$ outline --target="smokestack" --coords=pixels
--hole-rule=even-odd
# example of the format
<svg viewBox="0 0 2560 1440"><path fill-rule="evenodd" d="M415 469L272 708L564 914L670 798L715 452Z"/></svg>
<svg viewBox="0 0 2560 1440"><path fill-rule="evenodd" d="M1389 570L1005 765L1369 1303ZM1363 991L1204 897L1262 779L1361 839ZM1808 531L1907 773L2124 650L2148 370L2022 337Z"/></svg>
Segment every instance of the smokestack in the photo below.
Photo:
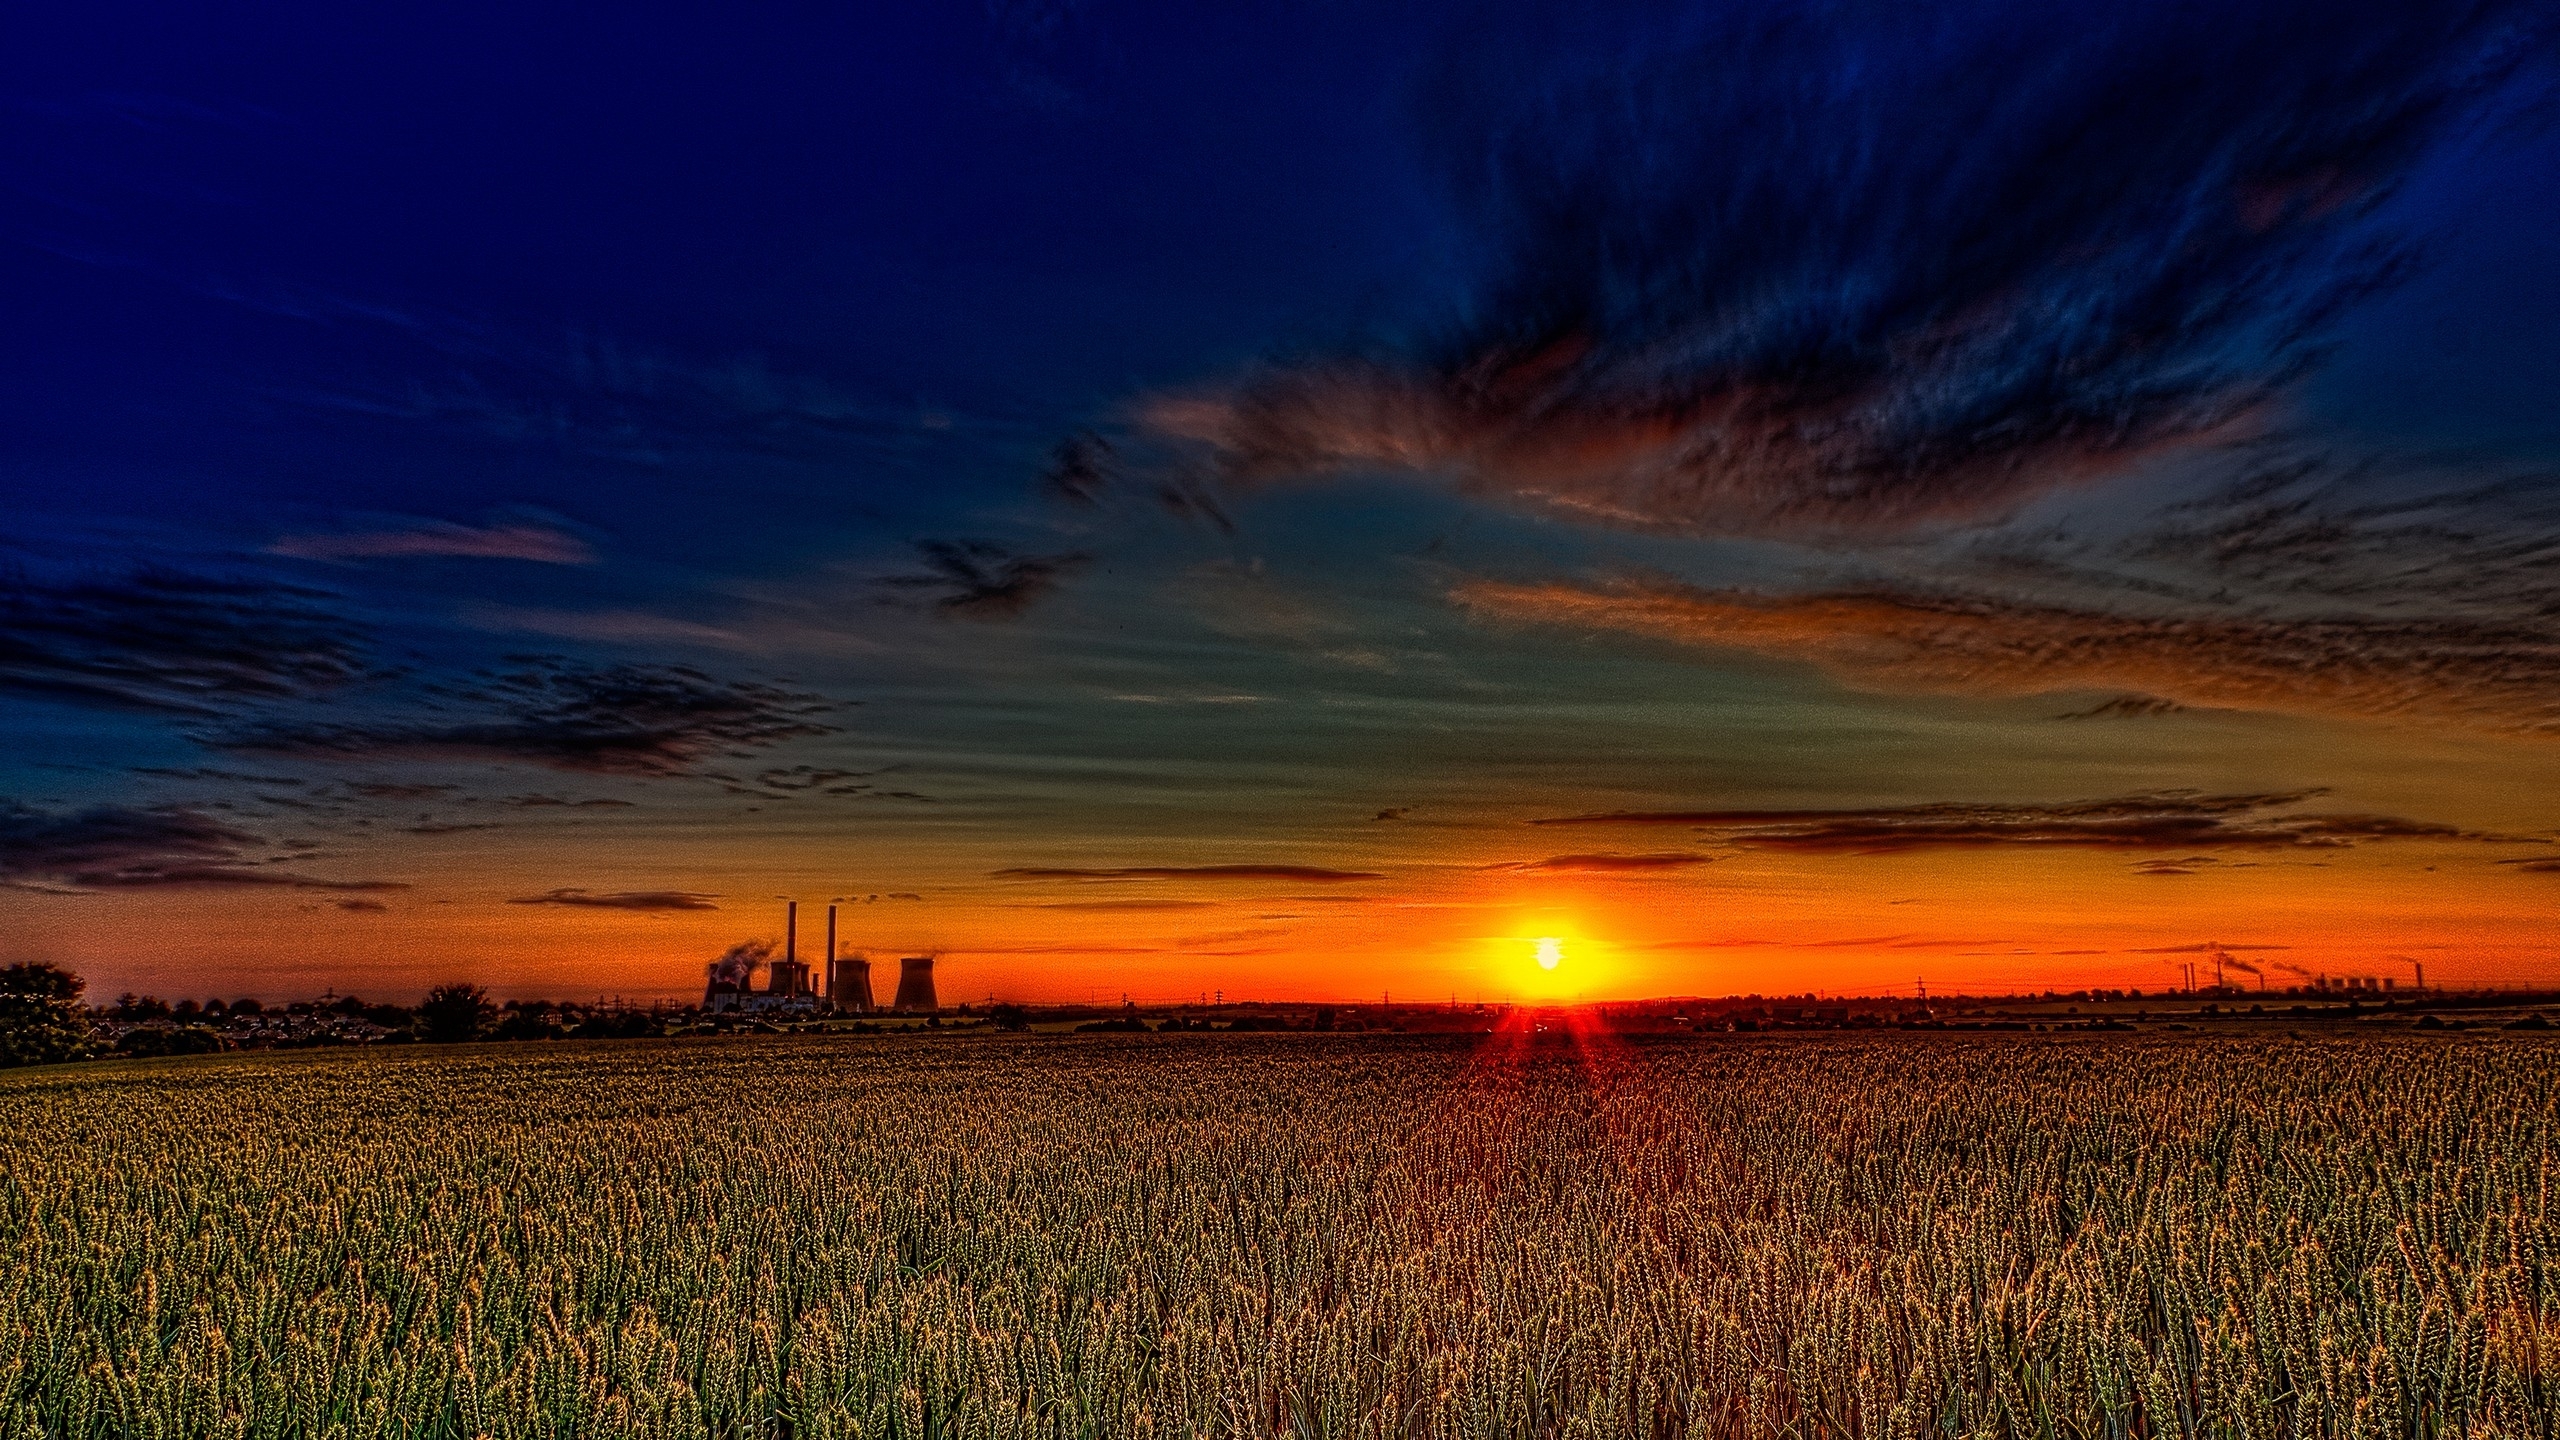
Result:
<svg viewBox="0 0 2560 1440"><path fill-rule="evenodd" d="M934 959L929 956L901 959L899 981L892 1008L897 1013L932 1013L938 1010L933 975Z"/></svg>
<svg viewBox="0 0 2560 1440"><path fill-rule="evenodd" d="M785 960L789 962L796 962L796 917L797 905L796 900L787 902Z"/></svg>

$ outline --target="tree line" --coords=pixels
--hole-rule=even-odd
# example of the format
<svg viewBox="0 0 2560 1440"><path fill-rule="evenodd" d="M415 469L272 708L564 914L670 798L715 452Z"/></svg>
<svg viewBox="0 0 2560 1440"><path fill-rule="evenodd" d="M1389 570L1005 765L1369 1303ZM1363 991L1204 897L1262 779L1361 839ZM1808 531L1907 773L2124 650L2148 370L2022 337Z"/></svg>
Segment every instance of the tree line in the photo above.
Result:
<svg viewBox="0 0 2560 1440"><path fill-rule="evenodd" d="M26 962L0 968L0 1068L101 1058L203 1053L228 1049L367 1041L453 1043L484 1039L629 1038L665 1033L663 1018L649 1012L528 1001L496 1005L482 987L461 983L438 986L415 1006L366 1002L353 996L271 1009L255 999L174 1002L128 993L99 1010L84 1004L85 980L52 963Z"/></svg>

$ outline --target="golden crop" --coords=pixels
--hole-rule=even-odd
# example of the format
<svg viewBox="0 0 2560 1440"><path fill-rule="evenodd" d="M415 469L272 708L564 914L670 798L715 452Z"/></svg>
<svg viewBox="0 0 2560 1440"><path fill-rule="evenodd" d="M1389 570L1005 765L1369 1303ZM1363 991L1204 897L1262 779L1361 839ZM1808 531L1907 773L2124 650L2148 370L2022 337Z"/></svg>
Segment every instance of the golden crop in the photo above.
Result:
<svg viewBox="0 0 2560 1440"><path fill-rule="evenodd" d="M2251 1041L1826 1039L1501 1048L1423 1038L1419 1037L898 1038L349 1051L21 1072L0 1080L0 1436L1438 1436L2156 1437L2267 1440L2560 1435L2560 1277L2552 1210L2560 1049L2527 1039Z"/></svg>

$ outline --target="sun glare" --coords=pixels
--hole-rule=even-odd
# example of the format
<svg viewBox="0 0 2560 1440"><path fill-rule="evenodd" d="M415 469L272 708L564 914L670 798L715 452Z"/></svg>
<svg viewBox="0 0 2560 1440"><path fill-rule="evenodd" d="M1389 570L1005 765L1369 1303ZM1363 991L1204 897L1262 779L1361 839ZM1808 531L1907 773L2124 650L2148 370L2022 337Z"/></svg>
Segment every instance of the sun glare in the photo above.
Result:
<svg viewBox="0 0 2560 1440"><path fill-rule="evenodd" d="M1555 937L1543 937L1535 941L1535 961L1542 970L1555 971L1564 959L1563 941Z"/></svg>

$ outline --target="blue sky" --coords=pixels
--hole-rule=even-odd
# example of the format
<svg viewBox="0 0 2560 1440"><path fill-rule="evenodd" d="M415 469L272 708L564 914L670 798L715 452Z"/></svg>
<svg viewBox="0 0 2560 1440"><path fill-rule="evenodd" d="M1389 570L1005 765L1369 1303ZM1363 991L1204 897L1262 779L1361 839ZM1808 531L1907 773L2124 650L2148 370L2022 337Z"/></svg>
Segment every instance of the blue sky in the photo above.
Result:
<svg viewBox="0 0 2560 1440"><path fill-rule="evenodd" d="M2470 947L2479 980L2549 971L2538 783L2560 710L2554 220L2548 18L2529 6L1759 7L1159 7L1092 2L758 10L95 6L17 17L0 69L0 385L10 647L0 651L0 877L18 945L121 979L135 926L200 919L179 960L228 986L421 988L455 969L539 993L556 920L671 993L780 895L916 895L869 943L976 955L991 989L1282 987L1369 934L1422 990L1499 975L1513 928L1576 925L1623 952L1609 987L1716 990L1900 975L1882 935L1936 937L1982 985L2125 975L2149 942L2232 941L2267 914L2269 880L2187 864L2190 792L2400 826L2223 829L2234 853L2316 848L2287 897L2345 968L2424 946ZM1214 867L1237 862L1380 876L1395 924L1329 930L1287 894L1024 887L1004 870ZM1924 831L1933 894L2001 896L2002 934L1876 928L1910 878L1802 837L1815 811ZM2067 937L2023 913L2036 875L2105 892L2172 873ZM1620 811L1713 817L1561 854L1531 822ZM316 961L298 936L319 920L378 929L345 957ZM2084 829L2092 801L2151 839Z"/></svg>

